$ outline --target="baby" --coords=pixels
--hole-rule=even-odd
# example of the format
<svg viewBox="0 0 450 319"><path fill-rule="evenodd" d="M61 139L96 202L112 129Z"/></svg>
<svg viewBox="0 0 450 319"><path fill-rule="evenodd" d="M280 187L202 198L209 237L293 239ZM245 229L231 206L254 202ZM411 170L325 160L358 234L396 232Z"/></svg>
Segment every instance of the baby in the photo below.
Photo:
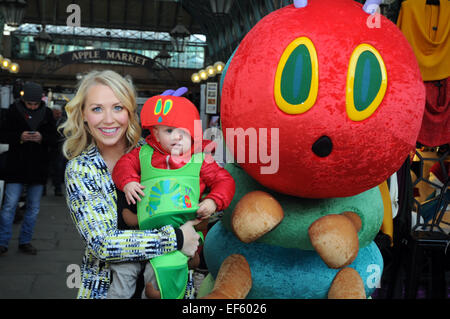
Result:
<svg viewBox="0 0 450 319"><path fill-rule="evenodd" d="M187 99L178 95L178 91L170 91L151 98L146 101L141 112L141 124L144 129L150 129L150 134L146 139L147 144L123 156L116 165L113 172L113 178L118 189L124 191L127 204L137 204L137 218L140 229L152 229L171 224L175 229L187 221L196 218L207 220L214 212L224 210L230 203L234 195L235 183L230 174L216 163L210 154L206 154L205 147L209 144L201 141L202 135L195 132L201 133L200 117L196 107ZM144 273L144 277L146 284L145 293L148 298L162 298L167 299L189 297L187 257L178 251L151 259ZM125 210L124 220L133 221L133 214ZM182 236L177 232L178 247L182 245ZM120 273L113 271L113 276L120 276ZM110 289L114 289L114 278ZM210 192L203 197L207 188ZM195 129L196 123L200 128Z"/></svg>

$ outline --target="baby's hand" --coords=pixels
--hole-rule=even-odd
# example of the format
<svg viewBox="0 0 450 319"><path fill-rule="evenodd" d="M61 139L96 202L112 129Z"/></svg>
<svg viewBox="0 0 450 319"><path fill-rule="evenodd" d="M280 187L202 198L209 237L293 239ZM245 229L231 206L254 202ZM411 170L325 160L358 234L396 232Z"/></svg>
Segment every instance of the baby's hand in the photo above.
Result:
<svg viewBox="0 0 450 319"><path fill-rule="evenodd" d="M133 203L131 204L136 204L135 198L139 201L141 201L139 194L145 197L145 193L141 190L145 188L146 187L137 182L130 182L125 185L123 190L128 204Z"/></svg>
<svg viewBox="0 0 450 319"><path fill-rule="evenodd" d="M217 206L214 200L208 198L199 203L199 207L197 211L197 217L202 220L209 218L216 210L217 208Z"/></svg>

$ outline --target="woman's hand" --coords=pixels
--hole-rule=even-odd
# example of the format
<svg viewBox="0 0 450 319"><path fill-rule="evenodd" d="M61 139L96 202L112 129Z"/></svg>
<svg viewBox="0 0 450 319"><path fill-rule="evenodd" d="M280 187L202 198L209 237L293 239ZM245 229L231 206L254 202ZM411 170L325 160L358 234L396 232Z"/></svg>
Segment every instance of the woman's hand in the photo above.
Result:
<svg viewBox="0 0 450 319"><path fill-rule="evenodd" d="M178 228L182 230L183 236L183 245L181 249L182 253L189 257L193 257L199 245L199 241L200 237L199 235L193 227L201 222L200 218L195 220L191 220L187 222Z"/></svg>

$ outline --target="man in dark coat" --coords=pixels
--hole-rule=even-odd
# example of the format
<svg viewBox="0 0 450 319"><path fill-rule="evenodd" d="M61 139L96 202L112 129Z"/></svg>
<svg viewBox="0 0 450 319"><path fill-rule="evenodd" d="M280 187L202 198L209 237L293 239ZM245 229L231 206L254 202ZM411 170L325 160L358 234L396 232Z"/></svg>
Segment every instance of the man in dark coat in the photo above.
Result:
<svg viewBox="0 0 450 319"><path fill-rule="evenodd" d="M30 254L37 254L36 250L31 244L34 227L40 207L40 202L44 187L47 181L49 156L49 149L56 146L57 135L55 121L51 111L42 100L43 89L38 83L28 82L23 87L24 94L22 98L15 101L8 110L1 127L0 138L2 143L9 144L6 166L4 201L0 214L0 256L8 251L8 244L12 234L12 225L18 201L25 185L27 186L26 210L19 235L19 251Z"/></svg>

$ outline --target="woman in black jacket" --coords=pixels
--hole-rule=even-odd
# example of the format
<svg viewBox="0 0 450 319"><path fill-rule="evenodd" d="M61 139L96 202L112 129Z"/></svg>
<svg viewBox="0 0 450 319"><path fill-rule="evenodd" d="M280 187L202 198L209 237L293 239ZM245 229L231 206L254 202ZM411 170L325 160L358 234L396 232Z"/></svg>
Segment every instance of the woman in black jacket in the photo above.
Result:
<svg viewBox="0 0 450 319"><path fill-rule="evenodd" d="M8 245L12 232L12 228L16 207L24 186L27 185L26 211L24 217L19 238L19 250L31 254L36 254L36 250L31 244L34 226L40 207L40 201L48 173L49 152L51 147L55 147L57 138L55 121L51 111L42 100L42 87L38 84L30 82L23 85L24 94L22 98L17 100L11 105L6 114L1 129L1 139L3 143L9 144L9 149L6 164L4 203L0 213L0 255L5 253L8 249Z"/></svg>

